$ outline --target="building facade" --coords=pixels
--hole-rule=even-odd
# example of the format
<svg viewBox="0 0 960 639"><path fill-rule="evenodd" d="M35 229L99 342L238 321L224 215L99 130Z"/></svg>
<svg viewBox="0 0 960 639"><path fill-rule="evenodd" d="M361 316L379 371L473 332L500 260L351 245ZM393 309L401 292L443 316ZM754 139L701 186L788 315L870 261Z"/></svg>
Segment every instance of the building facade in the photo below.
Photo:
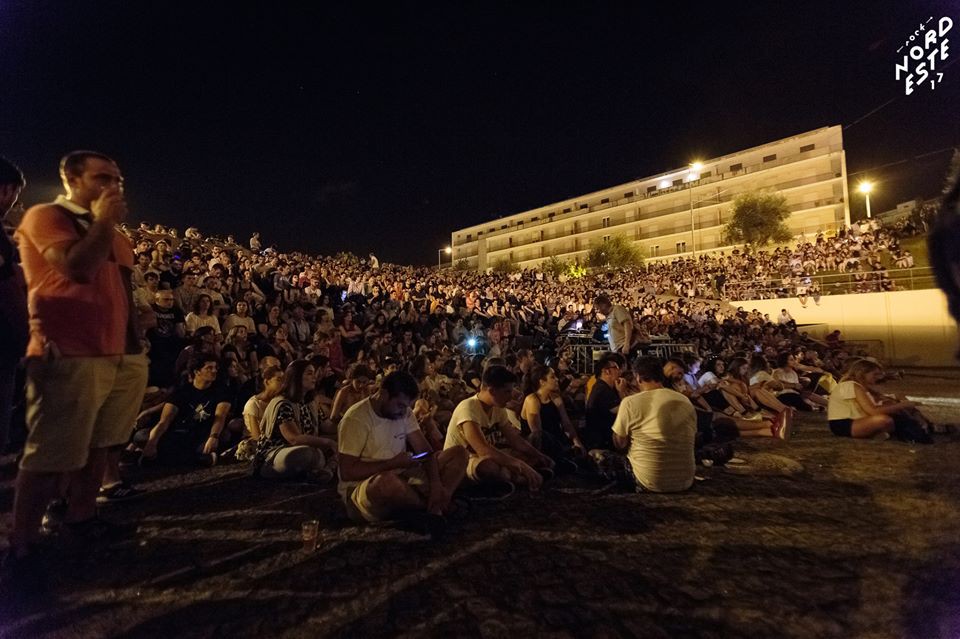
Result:
<svg viewBox="0 0 960 639"><path fill-rule="evenodd" d="M833 125L678 169L454 231L451 235L452 263L464 260L471 269L484 270L506 261L524 268L535 267L553 256L566 261L583 260L591 248L620 234L640 245L648 259L671 258L727 249L722 239L723 227L732 216L732 200L742 192L769 191L783 194L792 213L787 223L794 235L833 231L849 222L848 187L841 128Z"/></svg>

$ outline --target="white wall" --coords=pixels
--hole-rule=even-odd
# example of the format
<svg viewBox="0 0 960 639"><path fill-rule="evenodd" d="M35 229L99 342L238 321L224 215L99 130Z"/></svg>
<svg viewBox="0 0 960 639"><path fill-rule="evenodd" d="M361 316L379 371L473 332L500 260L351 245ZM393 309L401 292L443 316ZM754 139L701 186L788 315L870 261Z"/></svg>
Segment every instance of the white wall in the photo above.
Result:
<svg viewBox="0 0 960 639"><path fill-rule="evenodd" d="M908 366L956 366L958 361L954 357L958 347L958 329L947 310L946 296L938 289L881 293L823 296L818 307L810 298L804 308L797 298L732 302L732 306L741 306L748 310L757 309L775 319L785 307L799 324L825 324L832 330L839 329L846 340L882 340L885 345L885 356L891 365Z"/></svg>

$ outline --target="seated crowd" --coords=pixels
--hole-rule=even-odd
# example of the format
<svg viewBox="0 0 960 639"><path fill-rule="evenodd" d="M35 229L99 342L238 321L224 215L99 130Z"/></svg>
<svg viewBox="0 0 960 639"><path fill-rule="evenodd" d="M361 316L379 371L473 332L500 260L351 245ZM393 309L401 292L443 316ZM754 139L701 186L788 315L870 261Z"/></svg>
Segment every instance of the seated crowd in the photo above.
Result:
<svg viewBox="0 0 960 639"><path fill-rule="evenodd" d="M676 288L687 268L723 269L719 257L567 279L536 270L509 274L405 267L345 254L327 258L265 249L256 233L245 249L229 237L224 241L143 224L137 229L118 224L126 212L119 169L111 159L88 151L65 156L60 171L69 197L30 209L17 231L34 302L43 303L44 327L14 344L16 363L25 349L33 365L27 376L29 433L20 462L13 532L4 573L29 582L35 573L37 525L45 507L44 528L88 539L112 533L94 507L143 493L129 481L140 465L178 469L227 463L245 464L262 481L298 480L337 486L348 516L359 523L412 518L433 532L464 505L458 496L504 499L518 489L535 491L558 475L573 474L629 490L677 493L693 486L696 464L724 464L733 457L732 441L742 437L790 438L796 413L825 411L829 431L840 437L890 437L929 443L932 426L910 401L882 393L883 370L874 361L856 356L834 333L821 343L800 332L785 310L775 319L706 298L700 288ZM735 253L736 273L756 273L791 256ZM874 228L837 236L866 250L894 238ZM69 303L90 305L89 281L106 292L95 312ZM12 205L23 186L22 175L14 171L15 187L5 206ZM71 309L86 318L86 332L73 329ZM582 356L586 348L596 352L590 371ZM90 336L102 331L104 344Z"/></svg>
<svg viewBox="0 0 960 639"><path fill-rule="evenodd" d="M258 234L247 251L233 241L206 240L193 228L179 241L175 232L145 225L137 230L125 229L136 247L135 292L150 360L148 406L140 415L126 456L144 463L209 465L228 460L250 463L253 475L266 479L307 478L322 483L336 480L350 516L370 522L421 508L439 516L451 509L453 491L462 483L481 487L484 495L504 496L523 486L536 491L545 479L561 473L591 473L649 491L681 491L692 485L694 460L723 463L733 455L729 442L741 436L789 439L795 412L829 410L830 429L837 435L863 437L898 432L913 439L925 439L925 421L910 403L884 397L877 386L882 377L868 360L852 358L837 338L821 343L796 330L796 323L706 301L660 296L663 281L620 272L579 279L553 278L544 273L484 274L396 266L345 254L326 258L261 250ZM594 371L574 371L570 334L603 336L605 330L612 350L596 360ZM101 501L129 497L140 491L114 474L101 490ZM684 349L664 362L642 354L660 339L683 344ZM869 249L869 229L856 233ZM749 258L763 265L778 256Z"/></svg>

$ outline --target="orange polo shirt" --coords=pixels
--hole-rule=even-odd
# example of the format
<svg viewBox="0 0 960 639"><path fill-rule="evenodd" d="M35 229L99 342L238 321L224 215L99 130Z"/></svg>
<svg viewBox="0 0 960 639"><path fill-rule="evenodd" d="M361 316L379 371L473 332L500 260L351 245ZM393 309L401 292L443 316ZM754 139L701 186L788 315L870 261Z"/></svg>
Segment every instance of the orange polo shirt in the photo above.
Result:
<svg viewBox="0 0 960 639"><path fill-rule="evenodd" d="M81 239L76 227L64 213L51 204L40 204L28 210L16 232L24 271L28 286L28 307L30 315L31 334L27 356L40 356L47 341L51 341L62 356L82 357L120 355L125 353L127 323L129 318L128 296L119 266L133 268L133 251L129 241L121 232L114 231L112 255L98 267L89 283L76 283L42 257L49 247L67 246ZM59 197L57 203L76 213L84 212L82 208Z"/></svg>

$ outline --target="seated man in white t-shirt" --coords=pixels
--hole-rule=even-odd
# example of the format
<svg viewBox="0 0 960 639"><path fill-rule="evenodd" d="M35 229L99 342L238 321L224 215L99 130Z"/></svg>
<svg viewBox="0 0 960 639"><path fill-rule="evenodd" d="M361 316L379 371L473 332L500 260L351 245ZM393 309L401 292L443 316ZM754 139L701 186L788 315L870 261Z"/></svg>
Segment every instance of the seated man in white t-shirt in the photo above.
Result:
<svg viewBox="0 0 960 639"><path fill-rule="evenodd" d="M480 391L475 395L460 402L451 416L445 439L445 450L462 447L468 450L467 477L474 482L496 484L507 494L512 492L514 484L523 484L533 491L539 490L543 477L535 468L546 470L552 469L553 461L525 440L520 431L512 422L505 406L510 401L517 378L505 366L487 366L482 375Z"/></svg>
<svg viewBox="0 0 960 639"><path fill-rule="evenodd" d="M411 408L420 393L416 380L406 372L397 371L385 376L377 393L349 407L340 422L338 431L339 474L340 480L338 490L351 518L357 521L375 522L424 511L433 516L442 516L450 510L452 495L464 477L467 459L464 447L451 446L439 453L434 452L411 413Z"/></svg>
<svg viewBox="0 0 960 639"><path fill-rule="evenodd" d="M638 359L633 366L642 392L627 397L622 401L613 426L613 437L616 448L626 451L638 489L656 492L677 492L686 490L693 484L695 471L695 441L697 430L697 420L695 410L687 397L680 393L663 387L662 365L658 358L644 357Z"/></svg>

